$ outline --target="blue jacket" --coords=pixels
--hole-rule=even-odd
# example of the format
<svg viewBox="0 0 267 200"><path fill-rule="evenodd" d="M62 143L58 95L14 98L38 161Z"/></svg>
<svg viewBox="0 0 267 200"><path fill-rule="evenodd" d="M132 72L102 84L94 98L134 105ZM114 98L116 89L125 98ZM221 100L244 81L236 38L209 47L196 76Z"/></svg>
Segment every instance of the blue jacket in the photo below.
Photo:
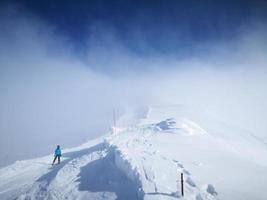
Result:
<svg viewBox="0 0 267 200"><path fill-rule="evenodd" d="M55 152L55 156L61 156L61 149L60 148L56 148Z"/></svg>

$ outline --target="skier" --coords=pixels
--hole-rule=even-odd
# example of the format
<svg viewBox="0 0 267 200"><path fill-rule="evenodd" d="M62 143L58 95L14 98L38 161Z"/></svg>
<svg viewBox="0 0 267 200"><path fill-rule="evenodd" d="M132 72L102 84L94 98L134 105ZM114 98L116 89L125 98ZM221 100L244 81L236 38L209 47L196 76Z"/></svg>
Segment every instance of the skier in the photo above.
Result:
<svg viewBox="0 0 267 200"><path fill-rule="evenodd" d="M60 146L61 145L57 145L57 147L55 151L54 158L52 165L54 164L57 158L58 158L58 164L60 164L61 151Z"/></svg>

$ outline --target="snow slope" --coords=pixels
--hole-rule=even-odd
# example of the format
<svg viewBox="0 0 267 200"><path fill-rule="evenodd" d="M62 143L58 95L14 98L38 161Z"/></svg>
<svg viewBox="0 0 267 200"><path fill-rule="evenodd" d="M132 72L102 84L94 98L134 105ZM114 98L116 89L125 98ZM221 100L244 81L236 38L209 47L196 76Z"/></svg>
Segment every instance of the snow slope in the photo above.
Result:
<svg viewBox="0 0 267 200"><path fill-rule="evenodd" d="M205 112L183 106L155 106L148 108L136 109L121 116L114 131L97 139L88 142L76 148L63 150L63 158L60 165L51 166L52 155L35 159L16 162L12 165L0 169L0 199L107 199L130 200L140 199L149 200L166 199L211 200L215 199L238 200L261 200L266 199L265 191L267 190L267 146L257 138L250 134L238 129L231 127ZM184 197L181 196L180 174L184 173Z"/></svg>

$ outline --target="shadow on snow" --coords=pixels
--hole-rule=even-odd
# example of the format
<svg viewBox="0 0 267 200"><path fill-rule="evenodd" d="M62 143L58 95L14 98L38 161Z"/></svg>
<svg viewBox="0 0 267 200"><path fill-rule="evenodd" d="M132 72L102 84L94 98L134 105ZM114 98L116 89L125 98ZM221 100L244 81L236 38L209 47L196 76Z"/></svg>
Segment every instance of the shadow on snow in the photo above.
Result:
<svg viewBox="0 0 267 200"><path fill-rule="evenodd" d="M62 155L68 159L63 160L59 165L55 164L55 165L51 167L51 171L44 175L40 177L37 181L38 182L45 182L47 186L48 185L49 185L54 178L55 178L57 174L69 161L78 157L80 157L84 155L90 154L96 151L100 151L104 149L105 147L104 143L100 143L100 144L94 146L87 149L85 149L80 151L76 151L67 153L65 153Z"/></svg>
<svg viewBox="0 0 267 200"><path fill-rule="evenodd" d="M116 194L118 200L132 200L143 199L142 196L138 198L138 184L128 178L114 163L114 157L111 151L104 157L97 160L92 161L83 167L80 168L80 174L78 175L79 179L76 181L80 183L77 188L81 191L98 192L111 192ZM59 165L52 166L50 171L41 177L36 181L41 183L40 188L40 192L47 192L47 186L51 183L58 173L67 163L73 159L86 155L90 154L96 151L100 151L105 149L106 145L102 143L89 148L80 151L70 152L62 155L68 159L63 160Z"/></svg>
<svg viewBox="0 0 267 200"><path fill-rule="evenodd" d="M138 198L138 184L128 178L114 163L114 156L110 153L105 157L94 161L81 168L80 177L77 181L80 182L79 186L79 190L83 191L98 192L111 192L116 194L118 200L131 200L144 199L141 197Z"/></svg>

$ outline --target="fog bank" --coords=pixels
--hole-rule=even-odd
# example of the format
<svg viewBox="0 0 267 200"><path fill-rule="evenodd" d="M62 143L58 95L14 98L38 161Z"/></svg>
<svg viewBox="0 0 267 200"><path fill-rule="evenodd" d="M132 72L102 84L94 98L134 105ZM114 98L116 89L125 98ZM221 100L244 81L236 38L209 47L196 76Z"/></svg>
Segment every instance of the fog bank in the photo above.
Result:
<svg viewBox="0 0 267 200"><path fill-rule="evenodd" d="M262 24L252 23L240 28L240 36L233 41L226 40L196 45L193 55L182 57L174 53L170 55L155 53L144 40L144 49L150 52L145 55L131 51L116 35L111 28L95 28L95 33L88 36L88 47L82 56L76 52L68 39L55 33L54 28L29 15L23 15L16 13L8 12L1 15L0 28L0 48L0 138L1 166L16 160L34 157L52 152L56 144L60 144L64 147L74 146L106 133L112 125L112 110L148 105L173 103L200 107L212 113L231 125L239 127L267 140L267 89L267 50L266 27ZM140 41L136 35L133 40Z"/></svg>

